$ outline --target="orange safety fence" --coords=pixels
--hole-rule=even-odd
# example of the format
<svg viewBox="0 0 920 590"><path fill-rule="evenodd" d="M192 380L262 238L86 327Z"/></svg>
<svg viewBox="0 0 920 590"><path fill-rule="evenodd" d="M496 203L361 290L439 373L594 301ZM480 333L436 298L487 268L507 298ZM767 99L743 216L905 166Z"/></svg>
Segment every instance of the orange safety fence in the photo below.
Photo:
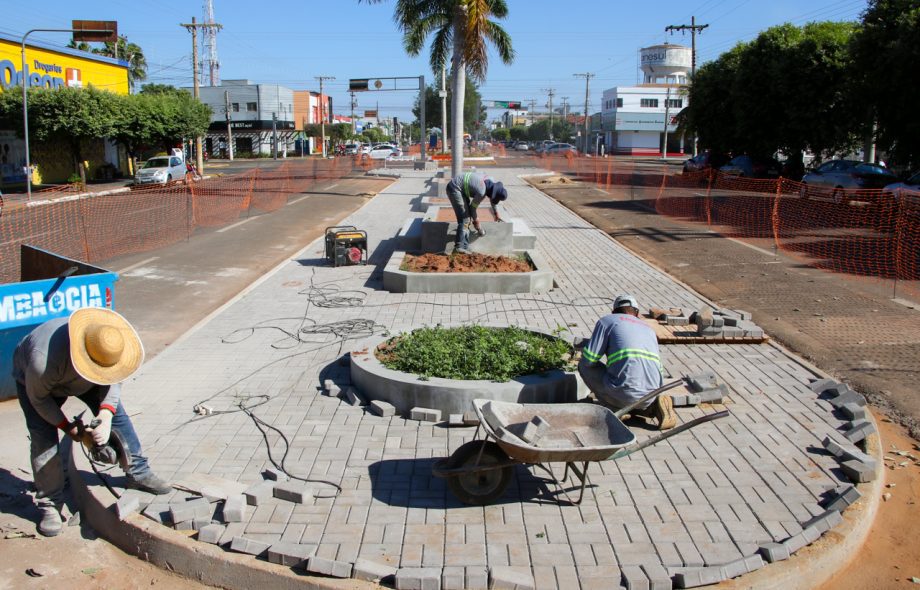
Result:
<svg viewBox="0 0 920 590"><path fill-rule="evenodd" d="M902 290L920 296L920 193L903 190L893 192L876 189L821 189L788 179L756 179L709 172L682 174L669 165L641 159L543 156L537 159L542 167L593 184L609 193L611 199L640 201L641 205L660 214L695 223L702 223L729 237L738 238L785 253L813 267L861 278L895 281L895 292Z"/></svg>
<svg viewBox="0 0 920 590"><path fill-rule="evenodd" d="M96 194L34 202L29 205L4 210L0 218L0 283L17 282L20 276L20 244L25 243L94 264L118 256L152 250L190 238L197 228L227 225L239 219L281 209L291 198L308 191L321 181L340 178L371 166L360 158L350 156L324 160L314 158L288 161L273 170L258 168L239 174L211 177L193 182L141 187L114 194Z"/></svg>

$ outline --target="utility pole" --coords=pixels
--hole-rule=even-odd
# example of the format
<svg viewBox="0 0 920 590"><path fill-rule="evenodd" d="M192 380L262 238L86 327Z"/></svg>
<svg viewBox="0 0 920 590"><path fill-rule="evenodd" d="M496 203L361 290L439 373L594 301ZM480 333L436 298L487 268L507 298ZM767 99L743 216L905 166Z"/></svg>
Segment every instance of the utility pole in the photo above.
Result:
<svg viewBox="0 0 920 590"><path fill-rule="evenodd" d="M197 23L195 17L192 17L191 23L180 23L180 26L184 27L192 34L193 66L193 95L196 100L200 100L199 81L199 67L197 37L197 30L200 28L208 30L213 28L220 29L222 25L215 23ZM202 140L199 136L195 138L195 145L196 167L200 175L204 175Z"/></svg>
<svg viewBox="0 0 920 590"><path fill-rule="evenodd" d="M442 66L441 87L439 94L441 99L442 138L442 154L447 153L447 140L448 134L447 111L447 100L446 77L446 65Z"/></svg>
<svg viewBox="0 0 920 590"><path fill-rule="evenodd" d="M553 138L553 97L555 93L555 89L551 88L547 89L543 89L543 91L548 93L549 98L548 105L550 118L549 119L549 139L552 140Z"/></svg>
<svg viewBox="0 0 920 590"><path fill-rule="evenodd" d="M531 126L534 124L535 120L535 99L530 99L529 103L530 103L531 125Z"/></svg>
<svg viewBox="0 0 920 590"><path fill-rule="evenodd" d="M355 92L350 90L351 100L351 109L352 133L356 135L356 130L355 109L356 105Z"/></svg>
<svg viewBox="0 0 920 590"><path fill-rule="evenodd" d="M568 97L561 97L562 102L563 106L563 123L567 123L567 115Z"/></svg>
<svg viewBox="0 0 920 590"><path fill-rule="evenodd" d="M331 76L318 76L314 78L320 82L320 110L322 142L322 154L323 158L327 158L327 150L325 134L325 125L326 117L325 112L326 102L323 91L324 80L335 80L335 77Z"/></svg>
<svg viewBox="0 0 920 590"><path fill-rule="evenodd" d="M669 25L664 30L672 34L676 31L684 32L689 29L691 33L691 84L695 77L696 63L696 35L709 26L708 24L697 25L695 21L695 16L692 16L690 25L683 24L679 25ZM697 140L694 134L692 149L693 156L697 156Z"/></svg>
<svg viewBox="0 0 920 590"><path fill-rule="evenodd" d="M589 87L590 79L596 75L593 73L577 73L572 76L579 77L584 77L586 82L585 102L584 113L584 150L586 154L588 150L589 113L588 115L589 103Z"/></svg>
<svg viewBox="0 0 920 590"><path fill-rule="evenodd" d="M661 155L662 159L667 159L667 154L668 128L670 116L669 114L670 102L670 93L671 89L668 85L666 92L665 108L664 125L663 142Z"/></svg>
<svg viewBox="0 0 920 590"><path fill-rule="evenodd" d="M277 160L278 145L277 132L277 115L274 111L272 114L272 149L273 159Z"/></svg>
<svg viewBox="0 0 920 590"><path fill-rule="evenodd" d="M229 160L233 161L234 157L233 138L232 140L231 111L230 95L229 91L225 91L225 105L227 129L227 145Z"/></svg>

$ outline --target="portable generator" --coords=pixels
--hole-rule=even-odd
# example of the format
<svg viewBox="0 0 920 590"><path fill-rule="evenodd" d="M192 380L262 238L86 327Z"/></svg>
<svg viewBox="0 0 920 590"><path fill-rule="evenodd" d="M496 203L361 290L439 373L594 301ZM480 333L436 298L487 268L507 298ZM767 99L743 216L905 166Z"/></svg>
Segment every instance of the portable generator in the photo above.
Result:
<svg viewBox="0 0 920 590"><path fill-rule="evenodd" d="M327 259L334 267L367 263L367 233L352 226L332 226L325 229L325 255Z"/></svg>

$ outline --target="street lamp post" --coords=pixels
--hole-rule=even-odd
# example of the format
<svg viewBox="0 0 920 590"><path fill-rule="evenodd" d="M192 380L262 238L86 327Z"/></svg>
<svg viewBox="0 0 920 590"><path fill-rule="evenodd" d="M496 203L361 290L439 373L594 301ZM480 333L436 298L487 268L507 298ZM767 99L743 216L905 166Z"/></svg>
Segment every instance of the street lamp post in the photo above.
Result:
<svg viewBox="0 0 920 590"><path fill-rule="evenodd" d="M25 149L26 165L25 169L27 182L27 196L29 201L31 201L32 189L32 178L29 143L28 112L27 91L29 84L29 78L26 73L26 39L32 32L67 32L72 33L76 32L93 33L112 33L113 31L107 29L103 30L71 29L31 29L24 34L21 41L21 73L20 71L23 100L24 135Z"/></svg>

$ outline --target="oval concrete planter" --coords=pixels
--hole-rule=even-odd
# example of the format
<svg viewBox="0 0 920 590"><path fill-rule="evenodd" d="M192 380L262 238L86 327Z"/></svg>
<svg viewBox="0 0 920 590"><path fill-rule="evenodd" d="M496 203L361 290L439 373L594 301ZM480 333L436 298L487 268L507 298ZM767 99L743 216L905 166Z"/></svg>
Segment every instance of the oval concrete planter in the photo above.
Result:
<svg viewBox="0 0 920 590"><path fill-rule="evenodd" d="M472 399L485 399L523 403L567 403L576 401L587 393L577 374L558 370L519 377L507 382L495 382L483 380L458 380L433 377L423 381L415 375L386 368L376 357L374 352L378 345L390 337L382 336L366 340L351 351L351 381L368 399L385 401L393 405L399 414L408 415L411 409L417 407L439 410L445 420L449 414L458 414L472 411ZM550 335L543 331L530 329L544 335ZM491 325L487 327L509 327Z"/></svg>

